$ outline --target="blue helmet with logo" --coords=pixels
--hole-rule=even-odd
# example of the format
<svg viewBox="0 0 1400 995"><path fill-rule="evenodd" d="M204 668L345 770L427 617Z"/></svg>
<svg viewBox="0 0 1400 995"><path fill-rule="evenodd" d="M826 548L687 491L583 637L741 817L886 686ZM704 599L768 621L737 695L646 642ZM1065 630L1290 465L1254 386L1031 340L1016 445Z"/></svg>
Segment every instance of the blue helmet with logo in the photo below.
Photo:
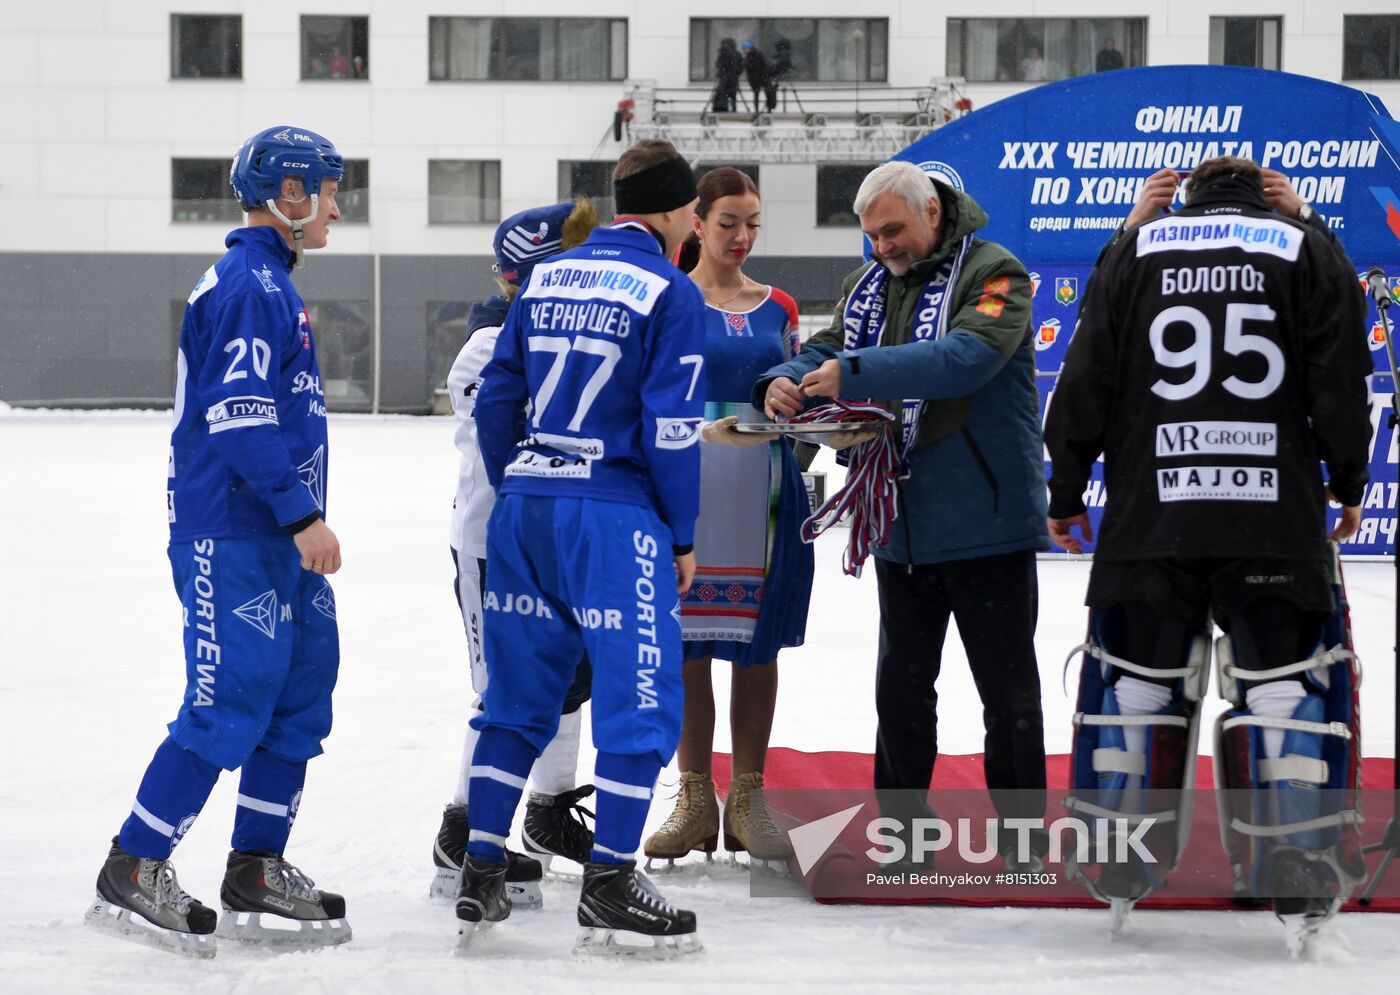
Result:
<svg viewBox="0 0 1400 995"><path fill-rule="evenodd" d="M231 164L230 183L239 202L246 209L264 206L279 196L283 179L290 176L302 178L307 194L318 196L323 179L340 181L344 173L344 160L330 140L314 132L293 126L273 126L257 133L243 143Z"/></svg>
<svg viewBox="0 0 1400 995"><path fill-rule="evenodd" d="M504 282L522 286L537 263L563 250L563 227L575 207L574 202L564 202L519 212L506 219L498 226L493 239L493 251L496 258L496 271Z"/></svg>

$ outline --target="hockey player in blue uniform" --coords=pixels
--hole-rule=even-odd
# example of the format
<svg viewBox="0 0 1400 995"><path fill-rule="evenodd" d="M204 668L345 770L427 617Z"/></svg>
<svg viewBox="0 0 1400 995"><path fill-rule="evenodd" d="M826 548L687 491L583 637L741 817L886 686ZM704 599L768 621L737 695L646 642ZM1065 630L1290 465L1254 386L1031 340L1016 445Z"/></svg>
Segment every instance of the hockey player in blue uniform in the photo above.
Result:
<svg viewBox="0 0 1400 995"><path fill-rule="evenodd" d="M504 890L506 838L531 765L555 733L562 705L583 651L593 663L593 740L598 750L594 779L598 796L595 838L578 908L579 952L682 953L699 949L694 913L671 907L636 869L635 857L657 776L676 750L681 724L681 640L678 593L687 589L694 572L693 533L699 505L699 435L704 403L704 304L699 289L667 260L691 229L696 191L692 170L669 143L650 139L624 152L613 176L619 216L577 248L537 264L509 313L477 397L476 414L481 452L498 498L488 526L486 591L483 600L485 656L492 666L468 792L471 827L456 909L465 943L481 928L510 915ZM619 943L619 933L652 941L640 947Z"/></svg>
<svg viewBox="0 0 1400 995"><path fill-rule="evenodd" d="M574 201L527 209L508 218L498 226L493 243L496 279L500 293L471 306L467 337L448 375L447 385L457 423L454 441L460 454L458 487L452 504L451 551L455 568L454 587L468 639L471 683L478 696L470 711L478 713L490 670L482 652L482 603L485 586L487 524L495 499L477 441L475 406L483 369L490 360L512 301L536 264L583 242L598 224L597 212L591 201L581 196ZM526 855L508 851L507 895L514 907L542 907L540 879L556 855L581 864L588 861L593 839L581 801L593 793L594 785L576 785L583 704L589 699L592 669L584 658L566 697L557 733L530 771L534 789L528 799L522 834ZM432 897L456 898L470 828L467 804L472 759L480 732L468 723L453 803L446 805L431 854L437 871L429 891Z"/></svg>
<svg viewBox="0 0 1400 995"><path fill-rule="evenodd" d="M339 213L335 200L344 162L330 141L303 128L274 126L246 140L231 164L230 181L248 223L227 236L227 253L201 276L189 298L180 335L168 475L169 560L183 609L187 684L183 703L150 764L100 874L87 922L136 941L208 958L216 953L216 913L181 890L169 857L198 815L222 770L241 769L231 849L221 890L219 937L321 946L350 940L343 897L322 890L282 856L302 795L307 761L318 754L331 725L331 697L339 662L335 599L326 577L342 565L338 540L326 523L327 432L325 407L308 313L289 276L305 248L322 248Z"/></svg>

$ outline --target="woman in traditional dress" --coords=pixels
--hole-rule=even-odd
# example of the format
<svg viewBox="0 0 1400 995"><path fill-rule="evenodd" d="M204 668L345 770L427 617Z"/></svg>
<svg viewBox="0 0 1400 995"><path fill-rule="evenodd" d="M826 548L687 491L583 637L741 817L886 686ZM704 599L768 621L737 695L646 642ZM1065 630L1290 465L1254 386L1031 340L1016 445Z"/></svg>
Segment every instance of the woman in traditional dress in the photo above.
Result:
<svg viewBox="0 0 1400 995"><path fill-rule="evenodd" d="M707 425L703 436L701 510L694 543L698 566L692 587L681 603L686 653L684 726L677 754L682 777L675 811L643 847L648 858L677 858L693 850L713 853L718 843L720 816L711 774L715 708L711 677L713 659L732 661L730 722L733 748L732 782L722 818L726 850L747 851L757 860L783 860L792 853L762 802L763 772L776 699L778 650L803 643L813 572L813 552L798 534L809 505L800 470L789 442L735 433L733 423L766 420L749 402L754 381L798 349L798 316L794 300L781 290L750 279L742 269L759 233L761 202L754 181L737 169L722 167L708 172L700 183L694 232L677 261L703 291L708 304L704 371Z"/></svg>

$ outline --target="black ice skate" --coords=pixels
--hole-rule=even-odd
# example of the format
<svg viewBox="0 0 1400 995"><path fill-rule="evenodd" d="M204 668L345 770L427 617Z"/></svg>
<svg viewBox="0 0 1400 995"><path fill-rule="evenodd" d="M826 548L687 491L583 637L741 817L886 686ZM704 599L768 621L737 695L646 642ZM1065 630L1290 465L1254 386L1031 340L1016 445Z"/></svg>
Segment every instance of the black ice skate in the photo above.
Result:
<svg viewBox="0 0 1400 995"><path fill-rule="evenodd" d="M430 888L430 897L452 899L458 894L461 882L461 865L466 853L469 834L467 811L464 805L454 803L445 807L442 822L433 847L433 857L436 873ZM544 907L540 884L544 870L540 861L507 849L506 896L514 908L538 909Z"/></svg>
<svg viewBox="0 0 1400 995"><path fill-rule="evenodd" d="M297 868L270 851L230 852L220 895L224 912L218 924L217 935L229 939L287 946L315 947L335 945L349 941L353 933L345 917L345 899L340 895L320 890Z"/></svg>
<svg viewBox="0 0 1400 995"><path fill-rule="evenodd" d="M1133 860L1108 862L1103 865L1097 878L1090 886L1091 893L1102 901L1107 902L1110 908L1110 936L1117 936L1122 933L1132 910L1138 902L1153 890L1154 884L1144 866Z"/></svg>
<svg viewBox="0 0 1400 995"><path fill-rule="evenodd" d="M461 881L456 900L456 915L459 921L459 943L462 949L468 947L476 936L509 917L512 907L506 895L506 879L509 864L478 860L467 854L461 870Z"/></svg>
<svg viewBox="0 0 1400 995"><path fill-rule="evenodd" d="M1272 901L1274 912L1286 928L1286 945L1290 956L1297 958L1306 952L1310 940L1325 922L1331 919L1343 902L1329 884L1330 875L1325 865L1317 861L1310 861L1298 853L1285 853L1276 857L1271 876Z"/></svg>
<svg viewBox="0 0 1400 995"><path fill-rule="evenodd" d="M97 879L95 900L85 914L84 923L132 941L200 958L211 958L217 953L217 942L214 936L216 913L181 890L171 861L137 857L124 851L114 837L109 853Z"/></svg>
<svg viewBox="0 0 1400 995"><path fill-rule="evenodd" d="M618 864L586 863L577 916L580 927L574 950L578 955L625 956L650 959L667 959L703 951L697 931L694 912L675 908L662 897L645 875L637 870L635 860Z"/></svg>
<svg viewBox="0 0 1400 995"><path fill-rule="evenodd" d="M593 819L593 813L578 803L595 792L591 783L558 795L550 795L532 792L529 797L523 827L524 850L538 858L547 872L555 856L563 857L582 866L590 860L594 834L583 818Z"/></svg>
<svg viewBox="0 0 1400 995"><path fill-rule="evenodd" d="M1020 860L1015 848L1001 852L1005 872L1009 874L1040 874L1045 872L1045 866L1042 856L1034 850L1029 850L1025 861Z"/></svg>

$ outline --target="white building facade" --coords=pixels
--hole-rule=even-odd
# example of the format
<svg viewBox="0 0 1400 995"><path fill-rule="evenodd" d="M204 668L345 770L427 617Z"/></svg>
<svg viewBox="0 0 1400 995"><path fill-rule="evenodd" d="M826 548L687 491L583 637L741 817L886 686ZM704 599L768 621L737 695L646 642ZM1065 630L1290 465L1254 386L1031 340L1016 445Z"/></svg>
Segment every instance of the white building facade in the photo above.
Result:
<svg viewBox="0 0 1400 995"><path fill-rule="evenodd" d="M344 221L299 281L312 307L334 405L347 410L425 410L460 340L465 305L490 292L489 238L501 217L579 191L603 194L609 168L626 143L614 139L614 113L640 80L676 96L676 119L713 111L714 61L721 38L752 41L769 62L790 57L773 126L811 124L805 107L822 102L862 124L861 110L929 91L931 81L959 77L954 94L977 108L1045 81L1113 66L1116 50L1125 65L1244 63L1348 83L1400 107L1400 13L1393 0L1183 2L1167 6L1134 0L989 0L973 5L871 0L857 8L824 0L684 4L537 1L532 4L406 0L50 0L0 9L0 401L148 402L167 399L183 298L240 218L224 189L228 158L244 137L273 123L305 125L333 139L351 164ZM759 174L766 222L752 271L815 305L837 295L836 281L860 250L848 199L863 169L883 158L827 144L779 157L732 155ZM718 116L727 129L751 127L753 93L741 77L736 112Z"/></svg>

